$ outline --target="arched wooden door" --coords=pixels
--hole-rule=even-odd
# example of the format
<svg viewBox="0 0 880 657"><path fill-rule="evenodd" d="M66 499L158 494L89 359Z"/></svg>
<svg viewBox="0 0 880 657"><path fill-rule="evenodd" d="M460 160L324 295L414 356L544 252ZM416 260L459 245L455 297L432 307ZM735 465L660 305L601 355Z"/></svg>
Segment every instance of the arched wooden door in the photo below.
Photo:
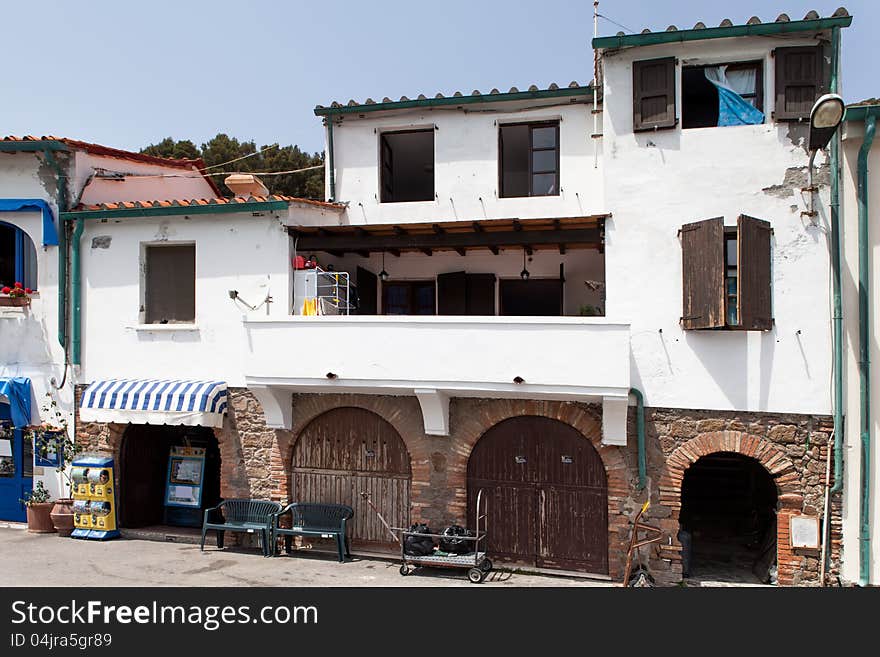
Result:
<svg viewBox="0 0 880 657"><path fill-rule="evenodd" d="M301 433L294 448L292 468L292 500L299 502L318 502L347 504L355 510L350 537L355 547L398 547L375 513L360 496L361 491L369 493L372 501L389 524L397 528L409 525L411 469L409 453L400 435L388 422L372 412L358 408L344 407L331 410L312 420Z"/></svg>
<svg viewBox="0 0 880 657"><path fill-rule="evenodd" d="M488 499L488 549L492 557L540 567L573 570L601 574L608 573L607 488L606 474L601 458L588 439L571 426L553 419L533 416L506 419L488 430L476 444L468 462L469 523L473 523L473 509L477 491L482 488Z"/></svg>

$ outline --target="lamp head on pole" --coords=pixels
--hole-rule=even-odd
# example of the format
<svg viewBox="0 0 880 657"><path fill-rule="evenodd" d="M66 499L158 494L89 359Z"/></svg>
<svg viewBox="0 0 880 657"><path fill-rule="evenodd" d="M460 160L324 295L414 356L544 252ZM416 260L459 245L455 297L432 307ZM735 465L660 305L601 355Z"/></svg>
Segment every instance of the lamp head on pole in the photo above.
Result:
<svg viewBox="0 0 880 657"><path fill-rule="evenodd" d="M843 99L837 94L828 93L818 98L812 108L810 115L809 151L824 149L844 118L845 106Z"/></svg>

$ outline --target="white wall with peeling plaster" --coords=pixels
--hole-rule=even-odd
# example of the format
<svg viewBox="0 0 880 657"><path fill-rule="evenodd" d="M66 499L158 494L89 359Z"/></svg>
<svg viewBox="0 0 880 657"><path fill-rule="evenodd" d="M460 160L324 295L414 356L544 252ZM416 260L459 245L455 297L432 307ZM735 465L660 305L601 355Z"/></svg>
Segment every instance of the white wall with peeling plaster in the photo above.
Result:
<svg viewBox="0 0 880 657"><path fill-rule="evenodd" d="M682 408L830 414L831 348L828 187L822 185L816 226L800 213L807 208L799 183L780 188L788 171L789 180L802 178L809 158L802 141L806 133L803 126L773 122L773 61L770 50L776 46L816 44L813 38L789 39L730 39L653 46L608 53L604 60L603 143L606 205L613 215L606 223L607 316L632 322L632 382L644 392L646 406ZM677 231L685 223L721 216L732 227L741 213L769 221L773 229L771 248L773 330L769 331L682 330L682 253ZM677 116L681 117L681 65L762 60L766 121L763 125L688 129L676 128L646 132L633 132L633 60L676 56Z"/></svg>

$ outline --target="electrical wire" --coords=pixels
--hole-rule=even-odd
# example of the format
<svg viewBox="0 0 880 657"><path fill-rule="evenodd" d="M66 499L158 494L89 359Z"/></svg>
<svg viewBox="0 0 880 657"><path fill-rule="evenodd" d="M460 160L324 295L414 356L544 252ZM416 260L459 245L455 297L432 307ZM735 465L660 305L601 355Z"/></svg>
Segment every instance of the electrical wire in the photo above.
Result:
<svg viewBox="0 0 880 657"><path fill-rule="evenodd" d="M597 13L597 17L601 18L611 23L616 26L624 29L631 33L635 33L636 31L609 18L603 14Z"/></svg>
<svg viewBox="0 0 880 657"><path fill-rule="evenodd" d="M96 168L95 171L127 177L136 178L177 178L198 179L207 176L223 176L238 173L265 176L274 176L291 174L324 168L325 164L321 164L304 168L277 172L271 171L258 172L250 171L231 171L207 173L201 173L198 175L176 174L146 174L116 171L103 168Z"/></svg>
<svg viewBox="0 0 880 657"><path fill-rule="evenodd" d="M203 171L207 171L207 170L223 166L249 158L263 153L271 149L276 148L280 145L276 144L273 144L253 153L249 154L224 162L206 167L200 170Z"/></svg>

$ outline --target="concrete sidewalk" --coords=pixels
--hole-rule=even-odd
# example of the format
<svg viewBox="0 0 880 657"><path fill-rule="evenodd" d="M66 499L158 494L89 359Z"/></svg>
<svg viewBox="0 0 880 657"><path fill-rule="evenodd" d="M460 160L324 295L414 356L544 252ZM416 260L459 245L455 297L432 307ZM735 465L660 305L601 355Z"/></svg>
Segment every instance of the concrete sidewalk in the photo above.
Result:
<svg viewBox="0 0 880 657"><path fill-rule="evenodd" d="M0 527L0 586L144 586L301 586L305 587L362 586L454 586L477 587L467 581L466 571L421 569L404 578L398 573L400 562L356 557L350 562L339 564L333 555L302 550L275 558L263 558L258 549L215 549L212 536L211 547L201 553L197 545L148 541L122 538L105 542L70 539L51 534L30 534L24 529L9 524ZM554 587L558 586L611 587L611 582L493 570L480 587Z"/></svg>

